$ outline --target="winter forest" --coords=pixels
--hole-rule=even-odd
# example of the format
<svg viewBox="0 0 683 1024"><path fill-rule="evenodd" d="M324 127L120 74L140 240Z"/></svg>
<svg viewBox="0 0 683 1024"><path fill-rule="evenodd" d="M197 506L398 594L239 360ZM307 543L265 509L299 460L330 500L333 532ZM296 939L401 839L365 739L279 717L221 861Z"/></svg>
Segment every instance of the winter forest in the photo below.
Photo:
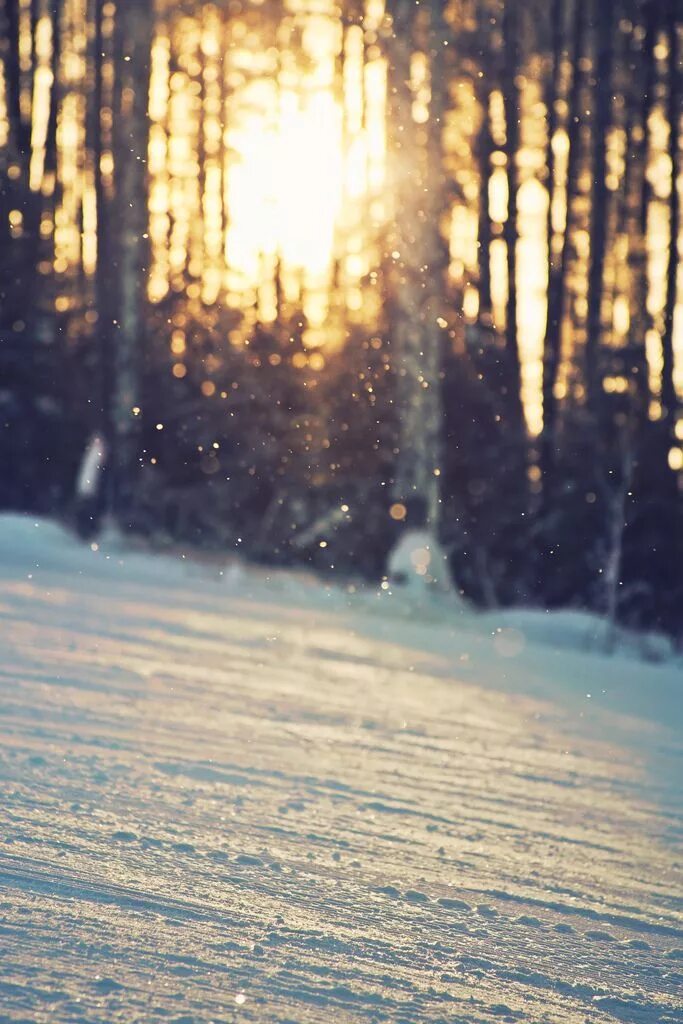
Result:
<svg viewBox="0 0 683 1024"><path fill-rule="evenodd" d="M683 270L683 0L0 0L0 1024L683 1024Z"/></svg>
<svg viewBox="0 0 683 1024"><path fill-rule="evenodd" d="M311 567L324 576L380 580L391 548L418 501L447 553L455 584L474 605L588 608L625 625L681 634L683 597L683 295L679 273L683 11L678 0L347 0L1 0L0 19L0 502L3 508L73 520L78 470L91 437L103 437L108 457L102 505L122 527L162 545L238 551L253 561Z"/></svg>

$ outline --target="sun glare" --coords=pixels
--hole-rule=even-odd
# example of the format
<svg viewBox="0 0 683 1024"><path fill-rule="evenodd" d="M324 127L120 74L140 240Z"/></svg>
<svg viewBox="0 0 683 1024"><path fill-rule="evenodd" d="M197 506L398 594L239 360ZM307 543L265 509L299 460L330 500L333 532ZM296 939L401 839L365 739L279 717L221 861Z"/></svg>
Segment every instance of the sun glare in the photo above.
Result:
<svg viewBox="0 0 683 1024"><path fill-rule="evenodd" d="M157 0L158 17L151 62L149 168L150 299L156 304L175 294L191 305L232 307L243 321L231 340L246 339L255 322L286 325L303 314L306 345L341 345L350 323L375 328L383 305L377 284L384 236L393 216L388 156L387 20L383 0L366 0L343 19L334 0L283 0L277 11L258 1L229 11L215 3L180 5L171 0ZM55 274L55 306L59 313L77 309L82 279L91 288L98 260L98 238L94 123L87 113L95 72L85 0L65 0L59 52L51 21L43 4L33 25L30 0L19 0L20 112L30 131L30 188L56 200L39 223L46 256L38 263L41 274ZM507 327L507 253L504 227L509 211L503 97L495 86L490 93L491 146L487 196L491 236L487 251L489 295L480 294L479 208L481 203L481 170L477 156L480 98L466 72L454 81L443 126L444 161L456 194L441 224L449 242L453 316L472 329L484 325L501 339ZM565 219L568 136L561 128L553 141L558 186L551 212L555 238L548 239L544 100L537 77L526 77L522 97L518 208L518 320L524 408L533 434L542 428L541 388L550 242L557 256ZM657 400L661 370L660 338L667 285L670 171L667 122L661 101L651 112L649 179L652 191L647 238L650 332L647 349L653 395ZM583 344L586 310L585 270L590 258L590 225L586 219L587 185L583 181L572 232L574 254L568 271L573 305L566 318L559 388L571 390L572 356ZM106 195L113 193L113 3L102 4L102 108L99 126L101 180ZM414 120L420 127L428 122L431 93L429 58L417 47L410 68ZM631 330L629 299L613 288L615 298L604 303L612 344L627 341ZM616 189L623 171L623 137L611 135L609 189ZM9 137L6 67L0 58L0 150ZM676 386L683 394L683 315L679 307L675 324ZM615 267L627 264L627 237L614 238ZM21 210L9 212L12 238L24 231ZM6 172L13 181L20 169L12 163Z"/></svg>
<svg viewBox="0 0 683 1024"><path fill-rule="evenodd" d="M223 298L241 310L251 310L263 323L277 320L283 304L302 311L308 324L306 342L314 345L330 339L327 325L335 291L341 289L346 310L362 310L364 279L374 263L373 244L385 210L380 198L385 181L385 67L378 47L372 48L384 10L374 1L363 25L344 26L332 1L289 0L284 18L276 25L258 7L224 24L216 8L208 4L197 17L168 18L161 26L154 45L150 109L153 123L150 150L153 263L149 294L158 302L173 288L185 289L187 272L198 282L195 292L207 304Z"/></svg>

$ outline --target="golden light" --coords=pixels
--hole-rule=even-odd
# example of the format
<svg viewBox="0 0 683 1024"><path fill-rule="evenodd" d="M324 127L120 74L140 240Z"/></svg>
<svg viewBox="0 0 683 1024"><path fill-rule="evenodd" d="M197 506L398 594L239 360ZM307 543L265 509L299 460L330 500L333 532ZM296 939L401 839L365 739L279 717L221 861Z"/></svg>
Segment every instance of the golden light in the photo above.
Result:
<svg viewBox="0 0 683 1024"><path fill-rule="evenodd" d="M247 5L232 15L216 2L184 4L158 0L158 21L151 62L149 172L150 299L156 303L173 293L183 297L185 311L228 305L239 312L243 321L229 330L229 342L241 345L256 320L271 324L304 313L304 343L309 347L342 344L349 321L376 328L383 294L376 286L382 232L393 216L387 168L387 77L384 0L365 0L362 19L349 23L333 0L284 0L277 17L262 3ZM22 119L31 126L30 187L47 199L39 233L48 244L38 269L58 274L60 312L72 309L83 278L93 279L98 258L96 175L88 115L94 66L86 0L66 0L57 69L57 167L45 166L51 108L55 96L53 27L45 5L18 0ZM541 386L549 243L557 253L566 216L567 132L561 128L554 137L556 192L551 212L555 238L547 238L546 136L540 81L527 76L520 103L518 313L524 407L531 432L542 429ZM488 310L481 307L478 283L480 174L476 154L481 118L476 86L463 75L451 91L444 121L445 166L459 190L447 217L454 318L490 327ZM647 244L651 328L645 340L653 399L651 415L659 415L662 313L666 297L671 171L665 103L655 102L649 122L651 158L647 173L652 187ZM496 87L490 97L492 152L489 196L493 238L489 258L495 330L504 332L507 294L507 253L502 228L508 214L504 102ZM570 287L577 330L564 330L563 354L582 344L586 305L585 272L590 256L590 230L583 216L575 216ZM106 192L113 186L112 108L114 3L103 4L104 45L101 173ZM614 237L610 285L615 297L605 318L617 344L632 332L626 238ZM432 87L428 57L417 47L410 65L414 120L428 122ZM610 187L616 187L624 173L624 132L609 136ZM6 68L0 59L0 149L9 138ZM676 386L683 395L683 308L675 315ZM186 351L183 331L171 341L172 365ZM10 211L10 232L17 237L26 230L16 211ZM568 394L567 361L555 392ZM23 169L9 161L5 174L14 183Z"/></svg>
<svg viewBox="0 0 683 1024"><path fill-rule="evenodd" d="M152 122L149 159L151 176L150 223L153 257L149 292L155 302L175 288L187 292L186 277L196 278L203 303L223 301L265 322L274 322L282 313L281 305L304 313L307 325L304 341L310 345L330 341L330 315L335 302L363 316L363 280L377 260L371 249L384 214L386 69L379 48L372 47L384 8L375 0L368 6L363 26L345 26L333 1L287 0L284 17L277 24L258 8L226 21L217 7L209 3L195 16L169 17L159 28L152 55L150 114Z"/></svg>

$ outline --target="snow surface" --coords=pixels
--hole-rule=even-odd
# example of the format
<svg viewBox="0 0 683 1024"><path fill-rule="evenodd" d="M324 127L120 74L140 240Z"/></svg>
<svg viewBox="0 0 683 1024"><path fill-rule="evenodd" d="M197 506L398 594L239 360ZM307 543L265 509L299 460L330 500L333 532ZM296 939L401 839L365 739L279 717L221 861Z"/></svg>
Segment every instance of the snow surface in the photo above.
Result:
<svg viewBox="0 0 683 1024"><path fill-rule="evenodd" d="M0 520L0 1021L205 1024L212 1022L525 1022L650 1024L683 1021L681 662L642 661L631 648L612 658L599 654L603 625L584 615L517 612L476 615L447 605L417 611L394 595L352 592L300 576L125 551L112 537L92 552L53 524L4 516Z"/></svg>

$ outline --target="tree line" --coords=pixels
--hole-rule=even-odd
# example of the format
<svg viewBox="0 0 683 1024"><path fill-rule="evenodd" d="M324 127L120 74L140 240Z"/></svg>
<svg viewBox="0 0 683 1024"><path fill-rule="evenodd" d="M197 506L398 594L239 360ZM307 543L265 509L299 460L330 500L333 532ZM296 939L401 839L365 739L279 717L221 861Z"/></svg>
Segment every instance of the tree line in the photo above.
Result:
<svg viewBox="0 0 683 1024"><path fill-rule="evenodd" d="M276 279L277 317L264 323L257 311L193 297L191 267L162 298L150 299L150 89L153 43L160 22L210 9L222 24L246 15L247 4L121 4L103 0L2 0L0 125L0 467L3 506L68 514L79 458L92 431L104 432L110 453L109 509L126 528L204 545L236 545L259 559L311 562L321 569L376 577L413 498L419 498L451 556L455 580L478 603L536 602L597 608L616 621L680 632L683 585L681 470L679 262L682 14L675 0L453 0L420 4L392 0L380 18L352 2L341 11L341 39L360 27L366 59L379 52L386 68L386 191L391 213L376 229L376 263L364 284L381 298L376 317L345 320L343 345L310 349L304 305L284 301ZM539 380L540 430L530 429L522 303L526 274L542 277L544 329ZM546 253L543 267L524 265L524 198L531 179L544 196ZM458 217L475 225L467 255L459 255ZM257 16L277 26L287 9L272 1ZM201 180L207 154L196 152ZM347 50L339 48L340 82Z"/></svg>

